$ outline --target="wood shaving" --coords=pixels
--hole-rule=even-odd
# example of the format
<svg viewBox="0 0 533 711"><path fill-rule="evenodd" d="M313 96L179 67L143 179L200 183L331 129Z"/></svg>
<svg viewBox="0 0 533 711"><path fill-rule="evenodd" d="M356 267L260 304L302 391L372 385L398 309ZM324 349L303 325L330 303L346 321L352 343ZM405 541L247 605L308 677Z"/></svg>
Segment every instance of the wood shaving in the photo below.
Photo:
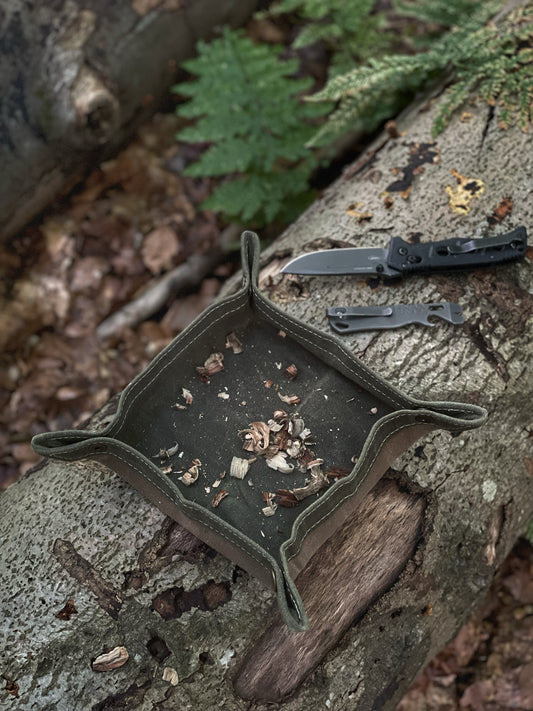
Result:
<svg viewBox="0 0 533 711"><path fill-rule="evenodd" d="M300 398L296 395L282 395L282 394L278 392L278 396L281 400L287 404L292 405L293 405L297 404L301 402Z"/></svg>
<svg viewBox="0 0 533 711"><path fill-rule="evenodd" d="M265 422L259 421L257 422L252 422L247 429L239 431L239 434L244 434L245 436L243 448L248 451L254 451L255 453L262 454L268 449L270 440L270 430L268 426Z"/></svg>
<svg viewBox="0 0 533 711"><path fill-rule="evenodd" d="M266 460L267 466L272 469L279 471L282 473L291 473L294 469L294 465L286 461L287 454L283 452L278 452L275 456L271 458Z"/></svg>
<svg viewBox="0 0 533 711"><path fill-rule="evenodd" d="M327 478L320 469L312 471L310 481L303 487L293 489L292 492L297 500L302 500L313 494L317 493L323 488L328 486L329 482Z"/></svg>
<svg viewBox="0 0 533 711"><path fill-rule="evenodd" d="M185 485L189 486L193 484L198 480L199 474L199 467L201 466L201 462L198 460L193 460L191 467L179 478Z"/></svg>
<svg viewBox="0 0 533 711"><path fill-rule="evenodd" d="M251 463L251 460L237 457L233 456L230 467L230 476L240 479L244 479L247 473Z"/></svg>
<svg viewBox="0 0 533 711"><path fill-rule="evenodd" d="M212 500L211 504L213 508L218 507L218 506L222 500L223 499L227 496L228 496L228 492L225 490L221 489L214 497Z"/></svg>
<svg viewBox="0 0 533 711"><path fill-rule="evenodd" d="M202 381L207 383L210 382L210 376L220 371L224 368L223 363L224 355L219 352L211 354L204 363L203 366L197 366L196 370Z"/></svg>
<svg viewBox="0 0 533 711"><path fill-rule="evenodd" d="M295 364L291 364L285 369L284 374L285 377L290 380L294 380L298 374L298 370Z"/></svg>
<svg viewBox="0 0 533 711"><path fill-rule="evenodd" d="M275 421L274 419L269 419L271 420L268 420L267 424L271 432L277 433L278 432L283 428L283 424L280 423Z"/></svg>
<svg viewBox="0 0 533 711"><path fill-rule="evenodd" d="M291 508L299 505L300 501L296 498L294 494L291 490L283 489L279 489L275 492L278 497L277 502L279 506L287 508Z"/></svg>
<svg viewBox="0 0 533 711"><path fill-rule="evenodd" d="M217 479L212 485L213 488L217 488L219 487L221 483L221 479Z"/></svg>
<svg viewBox="0 0 533 711"><path fill-rule="evenodd" d="M127 649L122 646L117 646L108 652L100 655L92 662L91 666L93 671L100 672L110 671L111 670L120 667L126 663L129 657Z"/></svg>
<svg viewBox="0 0 533 711"><path fill-rule="evenodd" d="M182 395L185 401L186 405L190 405L193 401L193 397L191 393L188 389L184 388L182 388Z"/></svg>
<svg viewBox="0 0 533 711"><path fill-rule="evenodd" d="M266 506L262 508L263 514L268 517L274 515L278 505L274 502L275 495L271 492L262 491L262 496Z"/></svg>
<svg viewBox="0 0 533 711"><path fill-rule="evenodd" d="M227 335L226 339L225 348L231 348L234 354L242 353L243 349L242 344L234 332Z"/></svg>
<svg viewBox="0 0 533 711"><path fill-rule="evenodd" d="M333 466L326 469L325 476L329 478L344 478L350 474L350 470L344 467L338 466Z"/></svg>

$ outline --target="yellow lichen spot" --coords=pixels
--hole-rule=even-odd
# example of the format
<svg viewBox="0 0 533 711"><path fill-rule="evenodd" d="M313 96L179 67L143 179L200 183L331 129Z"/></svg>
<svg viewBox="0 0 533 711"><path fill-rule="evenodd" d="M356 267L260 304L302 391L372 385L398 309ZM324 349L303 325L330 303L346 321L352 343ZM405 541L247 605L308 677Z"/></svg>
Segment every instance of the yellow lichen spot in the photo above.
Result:
<svg viewBox="0 0 533 711"><path fill-rule="evenodd" d="M461 114L460 121L460 122L465 123L469 122L472 118L473 117L472 113L465 111Z"/></svg>
<svg viewBox="0 0 533 711"><path fill-rule="evenodd" d="M355 208L361 207L364 203L360 202L356 202L349 205L345 213L356 218L359 223L371 219L373 215L369 212L361 212Z"/></svg>
<svg viewBox="0 0 533 711"><path fill-rule="evenodd" d="M453 212L465 215L470 211L470 202L475 198L480 196L484 191L484 185L481 180L473 178L468 178L462 175L453 168L450 172L456 178L458 185L455 187L448 185L446 187L446 192L449 197L449 203Z"/></svg>

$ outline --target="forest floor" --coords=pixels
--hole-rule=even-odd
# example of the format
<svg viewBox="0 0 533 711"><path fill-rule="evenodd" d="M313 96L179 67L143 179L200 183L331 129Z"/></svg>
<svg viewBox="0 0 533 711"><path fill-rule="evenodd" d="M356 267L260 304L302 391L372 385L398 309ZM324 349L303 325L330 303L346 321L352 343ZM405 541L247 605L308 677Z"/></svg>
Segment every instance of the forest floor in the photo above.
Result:
<svg viewBox="0 0 533 711"><path fill-rule="evenodd" d="M139 130L137 137L116 157L100 166L72 193L49 208L46 214L0 251L0 269L3 279L0 306L0 489L5 489L39 460L30 448L30 437L40 432L79 426L114 394L118 392L179 332L213 301L225 280L238 268L238 249L224 253L217 265L186 292L170 298L154 315L136 325L122 328L104 340L97 336L97 326L193 255L206 254L218 248L223 227L213 213L202 211L199 205L212 188L209 180L183 177L183 170L201 148L176 143L174 136L179 120L172 114L160 114ZM400 711L507 711L511 709L533 710L533 548L524 540L519 541L497 576L482 607L456 637L426 668L399 705Z"/></svg>

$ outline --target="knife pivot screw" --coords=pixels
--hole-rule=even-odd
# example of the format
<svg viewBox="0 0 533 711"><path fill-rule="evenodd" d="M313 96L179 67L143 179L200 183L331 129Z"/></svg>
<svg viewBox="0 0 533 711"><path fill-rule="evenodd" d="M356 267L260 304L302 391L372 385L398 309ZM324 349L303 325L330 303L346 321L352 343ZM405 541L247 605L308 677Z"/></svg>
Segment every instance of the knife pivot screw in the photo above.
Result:
<svg viewBox="0 0 533 711"><path fill-rule="evenodd" d="M382 273L384 270L384 268L382 264L377 264L375 267L375 271L378 273Z"/></svg>
<svg viewBox="0 0 533 711"><path fill-rule="evenodd" d="M407 257L407 261L410 263L418 263L421 261L421 257L416 255L410 255Z"/></svg>
<svg viewBox="0 0 533 711"><path fill-rule="evenodd" d="M398 249L398 253L403 256L406 255L407 255L408 251L407 248L403 247L401 247Z"/></svg>

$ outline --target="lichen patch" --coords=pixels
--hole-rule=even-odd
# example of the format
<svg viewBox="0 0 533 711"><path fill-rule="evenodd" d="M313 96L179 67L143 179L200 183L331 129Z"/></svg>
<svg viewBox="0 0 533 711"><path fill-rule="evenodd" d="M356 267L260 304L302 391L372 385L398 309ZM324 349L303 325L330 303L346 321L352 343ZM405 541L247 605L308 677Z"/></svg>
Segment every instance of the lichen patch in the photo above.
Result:
<svg viewBox="0 0 533 711"><path fill-rule="evenodd" d="M473 199L479 197L484 191L485 187L481 180L464 176L454 169L450 171L457 181L457 186L447 185L445 189L449 197L449 206L454 213L465 215L470 211L470 204Z"/></svg>

